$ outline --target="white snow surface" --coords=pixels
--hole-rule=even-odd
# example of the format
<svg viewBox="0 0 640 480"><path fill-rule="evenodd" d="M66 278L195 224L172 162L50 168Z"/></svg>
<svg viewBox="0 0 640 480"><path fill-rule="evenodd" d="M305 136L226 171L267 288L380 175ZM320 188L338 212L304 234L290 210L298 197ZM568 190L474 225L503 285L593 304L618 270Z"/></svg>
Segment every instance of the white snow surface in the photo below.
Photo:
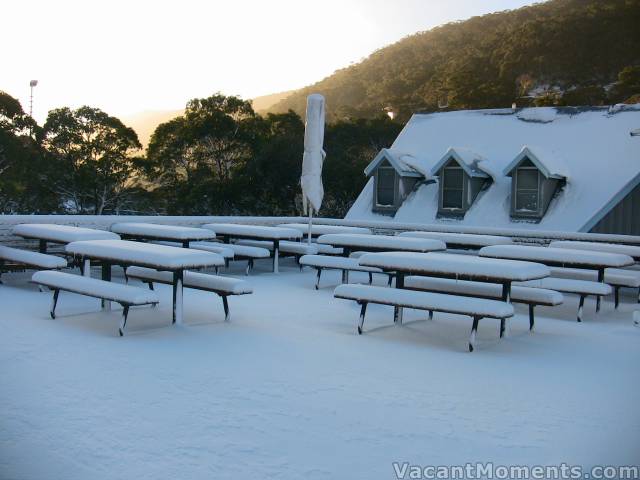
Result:
<svg viewBox="0 0 640 480"><path fill-rule="evenodd" d="M611 286L605 283L601 283L594 281L590 281L571 279L550 277L537 280L534 280L518 283L519 286L536 287L569 293L597 295L609 295L612 291Z"/></svg>
<svg viewBox="0 0 640 480"><path fill-rule="evenodd" d="M327 225L313 224L312 222L311 231L311 235L320 235L336 233L353 233L368 234L372 233L370 229L366 228L334 225ZM309 225L301 223L285 223L278 225L278 227L298 229L305 236L309 233Z"/></svg>
<svg viewBox="0 0 640 480"><path fill-rule="evenodd" d="M315 255L305 255L300 258L300 264L308 266L332 269L343 269L363 271L375 273L382 273L381 269L373 267L369 267L363 266L358 263L358 259L339 256Z"/></svg>
<svg viewBox="0 0 640 480"><path fill-rule="evenodd" d="M308 254L318 254L318 247L313 243L309 245L305 242L296 242L283 240L279 242L279 251L282 253L289 253L305 255ZM274 251L274 242L258 240L239 240L236 245L257 247L266 249L270 251Z"/></svg>
<svg viewBox="0 0 640 480"><path fill-rule="evenodd" d="M640 173L638 154L640 150L640 138L628 135L640 122L640 107L631 105L612 115L605 109L593 109L571 114L551 108L523 109L514 114L509 110L460 111L414 115L393 143L392 149L412 154L422 162L421 170L429 172L451 146L465 147L481 153L487 160L482 163L494 171L494 180L487 190L481 192L462 220L437 217L438 183L421 184L405 201L393 218L371 212L373 184L370 180L346 216L348 220L380 221L543 230L581 231L600 210L605 208L624 187ZM544 164L554 170L562 167L568 182L557 197L552 201L546 214L539 223L511 220L510 213L511 178L504 176L503 171L516 157L524 146L529 146Z"/></svg>
<svg viewBox="0 0 640 480"><path fill-rule="evenodd" d="M230 224L214 223L216 224L206 224L202 227L215 231L218 236L227 235L232 237L243 238L250 237L255 238L274 239L296 239L301 237L302 233L298 230L291 228L274 227L258 225Z"/></svg>
<svg viewBox="0 0 640 480"><path fill-rule="evenodd" d="M34 283L41 284L53 288L59 288L68 289L76 293L85 294L99 298L106 298L125 301L133 305L139 305L158 302L158 297L154 292L141 287L125 285L121 283L110 282L65 272L55 271L41 271L33 274L32 279Z"/></svg>
<svg viewBox="0 0 640 480"><path fill-rule="evenodd" d="M446 311L469 315L481 315L496 318L508 318L513 316L514 312L513 306L506 302L445 294L365 285L343 284L335 288L334 295L338 298L345 298L408 307L413 307L418 309Z"/></svg>
<svg viewBox="0 0 640 480"><path fill-rule="evenodd" d="M359 248L364 250L371 249L378 249L425 252L437 250L446 250L446 245L442 241L430 239L415 238L411 238L388 235L358 234L329 234L318 237L318 243L331 245L341 247L346 247Z"/></svg>
<svg viewBox="0 0 640 480"><path fill-rule="evenodd" d="M624 286L634 288L640 287L640 271L627 269L605 268L604 282L613 285ZM551 273L552 277L563 278L573 278L583 280L597 281L597 271L569 268L551 267Z"/></svg>
<svg viewBox="0 0 640 480"><path fill-rule="evenodd" d="M392 461L438 466L488 460L498 465L569 463L583 466L638 463L640 332L631 321L636 296L624 292L618 312L607 298L599 315L588 299L584 324L575 322L576 297L566 296L564 305L536 309L536 333L528 333L527 306L515 305L516 316L508 322L509 335L499 340L497 320L480 321L475 353L466 352L470 318L439 313L427 323L423 311L404 310L404 327L392 326L392 307L369 305L366 336L354 333L359 310L356 303L333 299L333 288L314 291L315 272L309 268L301 274L292 259L286 259L279 275L270 275L270 261L259 261L251 280L255 294L230 298L233 320L226 324L219 299L210 293L185 289L185 325L158 327L158 318L171 318L171 286L158 285L159 307L131 309L125 338L116 337L121 311L101 312L95 299L62 292L57 320L48 317L51 294L38 292L25 272L7 273L0 288L0 436L1 440L0 477L24 480L201 479L275 478L284 480L342 478L377 480L395 478ZM352 281L367 282L367 273L352 273ZM323 274L338 284L340 271L328 271ZM242 265L232 265L231 275L242 275ZM114 281L123 282L120 269L114 268ZM386 284L382 277L373 279L379 285Z"/></svg>
<svg viewBox="0 0 640 480"><path fill-rule="evenodd" d="M359 258L360 265L379 267L385 270L401 271L424 276L452 275L480 280L489 280L520 281L543 278L550 275L550 269L544 265L531 262L512 260L505 260L457 254L435 252L427 253L403 252L382 252L366 254Z"/></svg>
<svg viewBox="0 0 640 480"><path fill-rule="evenodd" d="M511 238L503 236L483 235L456 233L438 232L412 231L406 231L398 234L398 236L405 237L424 238L428 238L440 240L448 244L454 244L472 247L481 247L493 245L500 245L513 243Z"/></svg>
<svg viewBox="0 0 640 480"><path fill-rule="evenodd" d="M19 236L41 239L59 243L69 243L74 241L89 240L116 239L120 238L116 233L95 229L65 225L29 223L17 225L13 228L12 233Z"/></svg>
<svg viewBox="0 0 640 480"><path fill-rule="evenodd" d="M582 250L623 254L640 259L640 246L593 242L571 241L560 241L556 240L551 242L549 246L555 248L560 248Z"/></svg>
<svg viewBox="0 0 640 480"><path fill-rule="evenodd" d="M0 245L0 259L11 261L27 265L34 266L41 268L52 269L63 268L67 266L67 261L63 258L47 254L4 246Z"/></svg>
<svg viewBox="0 0 640 480"><path fill-rule="evenodd" d="M146 223L130 223L118 223L111 226L111 231L119 234L170 240L203 240L215 238L215 233L209 229L170 225Z"/></svg>
<svg viewBox="0 0 640 480"><path fill-rule="evenodd" d="M172 270L224 265L224 260L221 255L194 249L189 249L139 242L120 240L96 240L73 242L66 246L66 251L74 255L83 256L95 259L109 260L115 262L121 262L131 265L143 266L160 269Z"/></svg>
<svg viewBox="0 0 640 480"><path fill-rule="evenodd" d="M636 262L630 256L618 253L599 252L595 251L524 245L496 245L482 248L479 252L480 256L484 257L499 258L556 263L567 266L578 265L593 266L594 268L603 267L622 267L632 265Z"/></svg>

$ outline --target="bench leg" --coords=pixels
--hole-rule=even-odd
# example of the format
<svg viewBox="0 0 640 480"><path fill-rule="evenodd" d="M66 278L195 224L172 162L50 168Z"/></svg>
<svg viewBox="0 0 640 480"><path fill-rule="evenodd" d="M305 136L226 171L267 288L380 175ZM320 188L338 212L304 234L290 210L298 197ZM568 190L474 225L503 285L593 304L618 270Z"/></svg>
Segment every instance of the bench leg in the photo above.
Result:
<svg viewBox="0 0 640 480"><path fill-rule="evenodd" d="M300 262L301 255L297 255L295 256L296 262L299 267L299 271L302 272L303 270L303 266Z"/></svg>
<svg viewBox="0 0 640 480"><path fill-rule="evenodd" d="M619 303L619 292L620 288L619 286L615 286L614 289L614 299L615 309L618 309Z"/></svg>
<svg viewBox="0 0 640 480"><path fill-rule="evenodd" d="M500 321L499 336L501 338L505 337L504 336L505 330L505 319L501 319Z"/></svg>
<svg viewBox="0 0 640 480"><path fill-rule="evenodd" d="M154 291L154 287L153 282L149 281L150 282L147 282L149 290Z"/></svg>
<svg viewBox="0 0 640 480"><path fill-rule="evenodd" d="M230 314L229 309L227 296L226 295L222 295L223 306L225 314L225 322L228 322L230 319Z"/></svg>
<svg viewBox="0 0 640 480"><path fill-rule="evenodd" d="M534 311L534 306L535 305L531 304L529 306L529 317L530 331L533 331L535 322Z"/></svg>
<svg viewBox="0 0 640 480"><path fill-rule="evenodd" d="M433 310L429 310L428 313L428 318L429 320L433 320L433 316L434 314Z"/></svg>
<svg viewBox="0 0 640 480"><path fill-rule="evenodd" d="M390 273L388 276L388 280L387 285L389 287L391 287L392 283L393 277Z"/></svg>
<svg viewBox="0 0 640 480"><path fill-rule="evenodd" d="M361 335L363 332L363 327L365 318L366 310L368 304L366 302L362 302L364 303L361 303L361 310L359 319L359 323L357 327L358 334Z"/></svg>
<svg viewBox="0 0 640 480"><path fill-rule="evenodd" d="M53 292L52 302L51 304L50 315L52 319L55 319L55 311L57 304L59 295L59 291L60 290L56 289Z"/></svg>
<svg viewBox="0 0 640 480"><path fill-rule="evenodd" d="M640 287L638 290L638 294L637 303L640 303Z"/></svg>
<svg viewBox="0 0 640 480"><path fill-rule="evenodd" d="M348 283L348 270L342 270L342 272L341 283L344 284Z"/></svg>
<svg viewBox="0 0 640 480"><path fill-rule="evenodd" d="M249 259L247 265L245 272L245 275L248 276L249 274L253 269L254 265L254 261L253 259Z"/></svg>
<svg viewBox="0 0 640 480"><path fill-rule="evenodd" d="M319 288L320 280L321 278L322 268L318 268L317 271L316 281L315 288L317 291Z"/></svg>
<svg viewBox="0 0 640 480"><path fill-rule="evenodd" d="M369 285L371 285L373 281L373 275L370 271L368 274L369 278Z"/></svg>
<svg viewBox="0 0 640 480"><path fill-rule="evenodd" d="M473 318L473 322L471 331L468 343L468 346L469 352L473 352L475 347L476 337L476 333L478 328L479 320L483 317L475 316Z"/></svg>
<svg viewBox="0 0 640 480"><path fill-rule="evenodd" d="M119 330L119 335L121 338L124 334L124 330L126 326L127 319L129 310L129 305L122 305L123 307L121 323Z"/></svg>
<svg viewBox="0 0 640 480"><path fill-rule="evenodd" d="M598 282L603 283L604 283L604 268L600 268L598 272ZM596 296L596 312L600 312L601 302L601 296Z"/></svg>
<svg viewBox="0 0 640 480"><path fill-rule="evenodd" d="M583 308L584 307L585 295L581 295L580 298L578 311L577 320L578 322L582 322Z"/></svg>
<svg viewBox="0 0 640 480"><path fill-rule="evenodd" d="M219 268L220 267L216 266L215 265L214 270L215 275L218 275L219 273Z"/></svg>

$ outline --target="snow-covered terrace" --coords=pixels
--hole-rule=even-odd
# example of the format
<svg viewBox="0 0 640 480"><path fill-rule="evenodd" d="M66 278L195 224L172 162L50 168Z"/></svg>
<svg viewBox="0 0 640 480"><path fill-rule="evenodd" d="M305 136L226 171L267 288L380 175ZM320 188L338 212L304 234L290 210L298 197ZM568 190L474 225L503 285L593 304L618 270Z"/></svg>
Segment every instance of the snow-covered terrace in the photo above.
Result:
<svg viewBox="0 0 640 480"><path fill-rule="evenodd" d="M154 479L253 478L303 479L330 478L396 479L392 462L427 466L484 462L499 464L542 464L615 465L639 463L640 387L638 381L640 329L632 326L632 313L637 307L633 291L628 292L617 312L608 298L599 314L594 313L594 300L588 300L583 324L575 322L576 298L568 295L563 306L537 309L535 333L529 333L526 306L518 305L506 339L498 339L498 321L481 321L476 353L466 353L469 318L437 313L433 321L424 321L427 312L406 310L402 327L392 326L392 308L371 304L367 316L367 333L359 337L354 330L360 308L353 302L333 299L333 286L340 282L340 271L326 271L321 290L314 290L314 271L300 272L292 259L282 260L280 275L272 274L270 261L258 261L250 278L255 294L230 299L232 318L225 324L219 298L212 294L185 289L184 325L171 326L171 286L156 285L161 302L158 308L132 308L125 338L115 336L119 311L101 312L96 299L61 293L56 321L48 318L50 296L27 282L32 272L4 274L0 292L0 408L0 478L39 479L101 479L124 478ZM228 274L244 278L244 264L233 262ZM367 282L367 274L353 273L350 281ZM121 281L121 270L114 267L114 280ZM273 224L291 220L265 220ZM386 284L381 275L375 283Z"/></svg>

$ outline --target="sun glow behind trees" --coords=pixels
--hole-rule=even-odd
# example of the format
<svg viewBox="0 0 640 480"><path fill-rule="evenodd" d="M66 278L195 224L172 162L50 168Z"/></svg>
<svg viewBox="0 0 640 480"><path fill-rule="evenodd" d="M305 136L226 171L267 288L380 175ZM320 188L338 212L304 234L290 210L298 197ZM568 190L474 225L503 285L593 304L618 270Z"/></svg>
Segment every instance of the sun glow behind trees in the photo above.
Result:
<svg viewBox="0 0 640 480"><path fill-rule="evenodd" d="M409 34L446 22L492 11L533 3L529 0L456 1L440 0L329 0L314 4L295 0L212 2L185 0L180 2L115 0L107 2L57 1L36 0L29 2L10 0L2 3L4 39L20 39L3 50L1 89L20 100L24 108L28 106L29 80L36 77L41 81L36 92L34 117L42 124L49 110L63 106L74 108L91 104L117 117L147 110L181 109L189 98L204 98L217 91L246 98L298 88L316 81L368 55L374 50Z"/></svg>

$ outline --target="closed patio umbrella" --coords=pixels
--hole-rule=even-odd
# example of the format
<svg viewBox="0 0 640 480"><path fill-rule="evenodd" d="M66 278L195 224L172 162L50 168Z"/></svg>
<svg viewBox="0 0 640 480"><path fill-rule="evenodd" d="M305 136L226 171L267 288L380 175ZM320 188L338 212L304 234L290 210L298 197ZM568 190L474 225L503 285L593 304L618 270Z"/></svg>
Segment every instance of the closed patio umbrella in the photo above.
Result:
<svg viewBox="0 0 640 480"><path fill-rule="evenodd" d="M321 176L323 163L326 155L323 149L325 114L325 98L319 94L308 95L306 112L304 146L301 180L304 213L309 215L309 223L308 242L311 243L311 231L313 212L318 212L322 202L324 193Z"/></svg>

